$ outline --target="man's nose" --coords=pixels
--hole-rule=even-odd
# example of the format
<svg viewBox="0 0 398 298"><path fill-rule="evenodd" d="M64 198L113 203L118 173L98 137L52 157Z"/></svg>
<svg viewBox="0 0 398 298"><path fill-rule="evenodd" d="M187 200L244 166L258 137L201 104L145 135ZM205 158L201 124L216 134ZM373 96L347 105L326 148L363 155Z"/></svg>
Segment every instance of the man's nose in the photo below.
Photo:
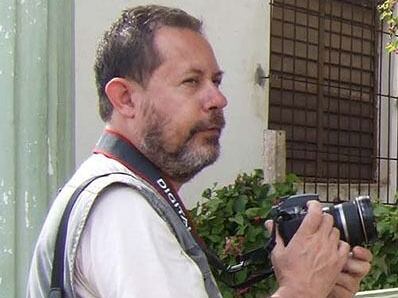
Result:
<svg viewBox="0 0 398 298"><path fill-rule="evenodd" d="M218 87L213 85L207 92L204 104L204 107L206 111L217 109L223 109L228 103L227 99Z"/></svg>

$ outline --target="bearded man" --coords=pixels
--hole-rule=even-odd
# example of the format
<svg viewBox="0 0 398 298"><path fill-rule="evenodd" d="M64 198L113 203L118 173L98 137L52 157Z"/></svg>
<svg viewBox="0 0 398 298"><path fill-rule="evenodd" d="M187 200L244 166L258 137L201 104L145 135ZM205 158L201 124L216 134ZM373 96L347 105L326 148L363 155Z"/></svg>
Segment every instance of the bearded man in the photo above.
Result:
<svg viewBox="0 0 398 298"><path fill-rule="evenodd" d="M49 213L35 248L28 284L28 297L47 297L54 280L52 276L53 266L62 265L60 291L51 293L68 297L157 297L168 298L221 297L220 293L212 275L204 250L192 229L183 203L178 194L179 188L205 167L213 163L220 154L219 138L225 124L223 111L228 102L219 88L223 75L210 45L202 32L200 21L181 10L160 6L150 5L127 9L105 34L98 48L95 70L101 116L105 123L105 129L91 156L79 168L57 197ZM274 250L273 259L279 288L273 297L352 297L361 279L369 271L370 251L357 247L349 257L349 244L341 241L330 215L322 214L320 205L312 201L302 226L286 248L279 240ZM60 222L65 210L70 210L64 242L61 241L61 261L53 262ZM82 188L77 197L75 190Z"/></svg>

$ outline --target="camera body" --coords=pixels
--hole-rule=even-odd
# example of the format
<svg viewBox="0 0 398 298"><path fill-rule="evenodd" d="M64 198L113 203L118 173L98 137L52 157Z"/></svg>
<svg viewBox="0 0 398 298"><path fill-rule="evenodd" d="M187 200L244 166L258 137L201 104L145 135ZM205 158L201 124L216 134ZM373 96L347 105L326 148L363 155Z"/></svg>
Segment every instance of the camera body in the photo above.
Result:
<svg viewBox="0 0 398 298"><path fill-rule="evenodd" d="M369 196L360 196L351 201L323 208L323 211L332 215L334 219L334 226L340 230L340 239L348 242L351 246L367 244L374 242L377 238L376 224ZM311 200L319 200L318 194L300 194L285 198L277 205L272 208L271 214L278 226L279 232L284 242L286 246L296 232L304 218L307 212L307 202Z"/></svg>

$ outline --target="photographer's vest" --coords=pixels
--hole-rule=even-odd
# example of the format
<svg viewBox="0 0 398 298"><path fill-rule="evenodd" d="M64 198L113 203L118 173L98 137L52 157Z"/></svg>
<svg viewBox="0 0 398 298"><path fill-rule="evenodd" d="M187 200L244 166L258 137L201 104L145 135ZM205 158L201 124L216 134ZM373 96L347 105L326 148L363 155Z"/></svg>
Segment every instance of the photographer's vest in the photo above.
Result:
<svg viewBox="0 0 398 298"><path fill-rule="evenodd" d="M221 296L209 267L205 254L172 208L161 196L158 192L145 181L131 172L118 162L103 157L104 160L94 173L86 173L76 175L68 182L58 196L46 220L34 253L28 285L28 297L46 297L50 287L51 263L54 254L55 238L58 229L61 216L71 195L78 186L91 177L114 172L124 172L130 175L118 174L113 174L94 180L79 197L74 207L69 220L65 249L64 270L64 288L66 297L75 297L73 288L74 264L76 257L77 249L84 227L95 201L105 189L112 185L122 183L137 190L168 225L183 249L197 265L202 273L205 288L209 298L217 298Z"/></svg>

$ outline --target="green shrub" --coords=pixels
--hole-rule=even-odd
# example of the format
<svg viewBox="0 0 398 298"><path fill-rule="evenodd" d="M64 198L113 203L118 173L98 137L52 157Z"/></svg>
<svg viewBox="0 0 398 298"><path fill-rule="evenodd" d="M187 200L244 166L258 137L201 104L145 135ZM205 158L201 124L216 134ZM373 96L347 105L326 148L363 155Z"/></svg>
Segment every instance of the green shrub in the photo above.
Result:
<svg viewBox="0 0 398 298"><path fill-rule="evenodd" d="M233 184L219 188L215 185L210 189L206 189L203 194L205 201L190 211L198 233L212 250L227 264L235 264L237 256L265 245L267 236L264 226L264 222L268 215L272 205L276 202L277 198L295 193L294 183L298 179L293 175L288 175L285 183L281 183L271 186L263 182L263 171L257 169L251 174L240 174ZM258 297L257 294L264 293L270 293L275 287L275 281L272 277L258 283L249 289L241 291L234 291L221 282L219 276L215 274L218 283L224 298L237 297ZM242 270L237 277L237 282L243 282L249 273L247 270Z"/></svg>
<svg viewBox="0 0 398 298"><path fill-rule="evenodd" d="M374 212L376 217L379 240L375 244L370 247L374 257L373 259L371 272L366 276L361 285L361 289L364 290L383 289L388 288L398 287L398 209L396 205L385 205L379 202L373 204Z"/></svg>
<svg viewBox="0 0 398 298"><path fill-rule="evenodd" d="M192 219L199 235L201 236L208 246L212 250L227 264L236 264L236 256L248 252L265 244L269 236L265 230L263 223L268 218L271 207L277 202L278 198L296 193L295 184L299 180L293 175L288 175L285 182L272 185L263 183L263 171L257 169L251 174L240 174L232 185L217 188L217 184L203 192L204 201L191 210ZM374 256L371 271L363 281L361 285L361 290L368 290L398 287L398 206L388 206L377 202L373 205L378 227L379 240L374 244L370 248ZM274 291L276 284L273 276L256 284L250 288L242 291L234 291L222 282L216 271L215 276L224 298L241 297L249 298L256 297L262 297ZM242 270L237 277L238 282L244 281L248 274L248 270Z"/></svg>

